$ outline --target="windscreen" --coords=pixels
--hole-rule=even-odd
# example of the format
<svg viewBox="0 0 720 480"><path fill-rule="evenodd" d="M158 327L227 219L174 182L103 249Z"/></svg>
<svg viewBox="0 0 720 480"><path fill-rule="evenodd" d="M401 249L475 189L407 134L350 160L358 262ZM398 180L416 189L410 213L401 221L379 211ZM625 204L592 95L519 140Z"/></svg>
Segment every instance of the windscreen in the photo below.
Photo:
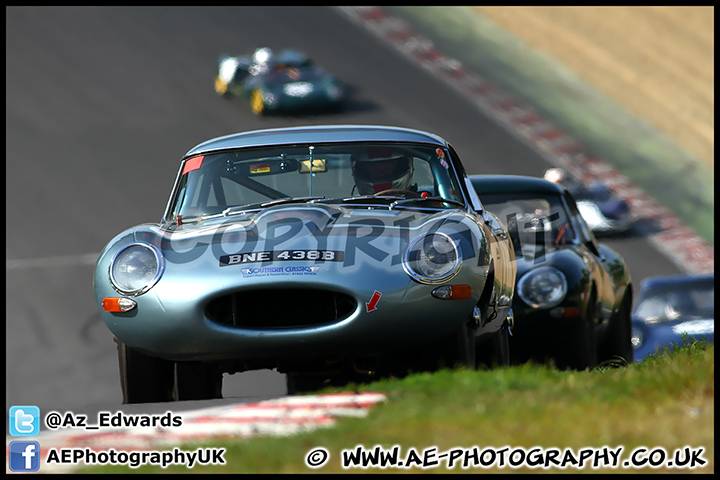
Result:
<svg viewBox="0 0 720 480"><path fill-rule="evenodd" d="M517 254L527 258L533 258L562 244L572 242L575 238L575 233L560 195L552 195L529 193L503 193L501 194L484 194L480 196L483 206L506 224Z"/></svg>
<svg viewBox="0 0 720 480"><path fill-rule="evenodd" d="M703 281L675 283L657 286L644 291L635 309L635 315L649 323L696 318L703 318L714 319L714 280L704 280Z"/></svg>
<svg viewBox="0 0 720 480"><path fill-rule="evenodd" d="M180 178L173 195L168 220L180 214L185 219L201 216L214 215L240 208L261 208L272 202L288 199L342 203L360 198L421 199L428 197L451 200L456 203L430 202L407 202L422 203L424 207L447 208L458 208L458 202L464 206L464 199L446 150L434 146L386 143L365 143L359 144L304 145L244 149L211 154L186 159L183 164ZM363 204L355 201L354 205Z"/></svg>

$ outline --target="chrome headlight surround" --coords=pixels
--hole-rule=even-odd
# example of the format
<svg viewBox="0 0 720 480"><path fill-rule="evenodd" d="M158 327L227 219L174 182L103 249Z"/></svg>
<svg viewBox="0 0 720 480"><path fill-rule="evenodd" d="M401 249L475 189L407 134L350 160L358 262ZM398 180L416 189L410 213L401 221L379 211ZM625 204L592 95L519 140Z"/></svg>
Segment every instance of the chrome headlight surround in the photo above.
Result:
<svg viewBox="0 0 720 480"><path fill-rule="evenodd" d="M138 242L128 245L117 251L110 262L109 271L109 277L112 287L123 295L132 296L138 296L144 294L158 282L164 272L165 264L164 257L158 248L148 243Z"/></svg>
<svg viewBox="0 0 720 480"><path fill-rule="evenodd" d="M404 254L402 264L404 270L412 279L424 284L441 284L453 278L460 271L462 255L458 244L449 235L439 232L435 232L422 235L412 241L408 246Z"/></svg>
<svg viewBox="0 0 720 480"><path fill-rule="evenodd" d="M565 276L559 269L549 266L542 266L529 271L518 281L516 292L523 301L532 308L549 308L558 305L564 298L567 292L567 281Z"/></svg>

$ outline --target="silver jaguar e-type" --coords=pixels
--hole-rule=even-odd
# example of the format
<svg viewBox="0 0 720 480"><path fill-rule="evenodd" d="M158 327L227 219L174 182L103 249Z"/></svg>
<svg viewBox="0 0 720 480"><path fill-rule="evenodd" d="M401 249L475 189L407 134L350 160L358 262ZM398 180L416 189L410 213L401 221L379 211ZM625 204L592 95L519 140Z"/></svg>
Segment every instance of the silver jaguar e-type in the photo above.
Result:
<svg viewBox="0 0 720 480"><path fill-rule="evenodd" d="M330 382L359 381L445 367L508 365L508 330L512 324L512 302L516 272L514 252L505 226L482 206L454 149L444 140L430 133L395 127L345 125L271 129L228 135L199 144L184 155L161 222L139 225L122 232L109 242L96 263L94 283L95 297L103 319L117 342L124 404L222 397L222 375L257 369L273 369L286 374L289 393L317 389Z"/></svg>

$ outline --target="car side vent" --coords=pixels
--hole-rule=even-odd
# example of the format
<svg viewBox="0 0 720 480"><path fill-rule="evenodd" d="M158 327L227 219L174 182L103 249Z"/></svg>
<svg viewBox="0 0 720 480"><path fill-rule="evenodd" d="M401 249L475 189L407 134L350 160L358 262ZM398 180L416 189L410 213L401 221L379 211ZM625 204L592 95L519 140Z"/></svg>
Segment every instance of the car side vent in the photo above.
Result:
<svg viewBox="0 0 720 480"><path fill-rule="evenodd" d="M334 323L343 320L352 314L357 307L357 301L351 296L337 292L309 289L274 289L245 291L220 297L210 302L207 307L206 312L209 319L214 322L226 326L242 328L290 328L314 326Z"/></svg>

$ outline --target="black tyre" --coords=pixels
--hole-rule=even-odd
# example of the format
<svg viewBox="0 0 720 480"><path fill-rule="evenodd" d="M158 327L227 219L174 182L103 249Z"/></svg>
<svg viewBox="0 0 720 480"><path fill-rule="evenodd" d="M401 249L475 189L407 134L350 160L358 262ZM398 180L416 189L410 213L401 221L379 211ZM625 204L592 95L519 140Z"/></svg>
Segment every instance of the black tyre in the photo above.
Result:
<svg viewBox="0 0 720 480"><path fill-rule="evenodd" d="M225 82L221 81L219 77L216 77L215 82L215 90L217 94L224 98L230 98L230 94L228 90L228 86Z"/></svg>
<svg viewBox="0 0 720 480"><path fill-rule="evenodd" d="M586 314L580 320L568 342L565 352L565 355L557 359L557 366L562 369L583 370L594 368L597 364L597 348L595 332L595 301L593 296L588 304Z"/></svg>
<svg viewBox="0 0 720 480"><path fill-rule="evenodd" d="M510 364L510 340L509 325L506 320L499 330L491 335L490 339L477 342L476 351L476 368L487 368L508 367Z"/></svg>
<svg viewBox="0 0 720 480"><path fill-rule="evenodd" d="M175 399L180 401L185 400L204 400L209 399L222 398L222 373L214 370L211 366L206 365L201 362L177 362L175 366Z"/></svg>
<svg viewBox="0 0 720 480"><path fill-rule="evenodd" d="M256 115L261 116L266 114L266 108L263 97L262 91L259 89L255 89L251 92L250 101L250 105L252 112Z"/></svg>
<svg viewBox="0 0 720 480"><path fill-rule="evenodd" d="M623 298L622 304L617 312L610 320L606 337L599 356L599 361L618 360L622 359L628 364L634 363L634 349L631 342L632 334L632 326L631 315L633 298L632 297L632 291L628 290Z"/></svg>
<svg viewBox="0 0 720 480"><path fill-rule="evenodd" d="M317 391L326 386L326 378L323 376L308 374L300 374L288 373L286 376L286 386L288 395L292 395Z"/></svg>
<svg viewBox="0 0 720 480"><path fill-rule="evenodd" d="M437 347L437 368L454 368L463 367L471 369L476 369L476 357L474 329L469 328L468 323L463 323L453 334L440 343Z"/></svg>
<svg viewBox="0 0 720 480"><path fill-rule="evenodd" d="M123 398L123 404L159 402L168 402L173 400L174 362L143 354L129 347L117 339L118 353L121 387Z"/></svg>

